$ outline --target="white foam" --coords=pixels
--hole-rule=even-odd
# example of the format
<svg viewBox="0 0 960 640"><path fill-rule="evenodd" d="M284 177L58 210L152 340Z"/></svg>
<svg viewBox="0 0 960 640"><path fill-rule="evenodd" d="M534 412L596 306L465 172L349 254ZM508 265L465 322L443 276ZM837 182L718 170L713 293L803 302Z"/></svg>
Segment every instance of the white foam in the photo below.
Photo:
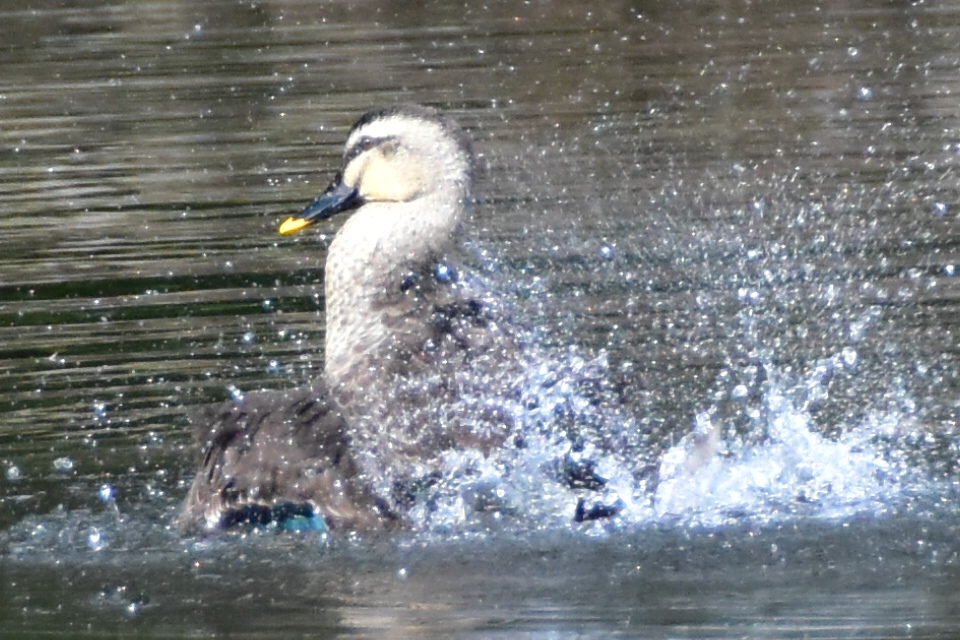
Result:
<svg viewBox="0 0 960 640"><path fill-rule="evenodd" d="M857 512L881 508L902 492L905 471L901 462L878 443L877 437L887 435L895 425L897 417L872 418L834 440L818 433L807 408L790 398L790 392L774 382L767 385L763 401L767 418L765 438L753 443L727 443L701 464L690 464L697 432L692 433L667 452L660 465L660 482L654 497L655 512L659 518L675 518L703 524L716 524L728 520L732 514L768 519L795 513L831 518L847 516ZM709 428L722 433L723 424L711 424Z"/></svg>

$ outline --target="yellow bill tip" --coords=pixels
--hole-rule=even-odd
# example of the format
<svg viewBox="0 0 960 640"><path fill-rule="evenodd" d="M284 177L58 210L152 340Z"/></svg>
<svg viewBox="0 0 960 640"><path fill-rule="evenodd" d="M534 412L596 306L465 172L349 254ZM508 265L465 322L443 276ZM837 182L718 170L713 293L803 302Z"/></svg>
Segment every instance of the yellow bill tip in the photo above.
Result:
<svg viewBox="0 0 960 640"><path fill-rule="evenodd" d="M297 232L310 224L309 219L289 217L280 225L278 230L281 235L288 235Z"/></svg>

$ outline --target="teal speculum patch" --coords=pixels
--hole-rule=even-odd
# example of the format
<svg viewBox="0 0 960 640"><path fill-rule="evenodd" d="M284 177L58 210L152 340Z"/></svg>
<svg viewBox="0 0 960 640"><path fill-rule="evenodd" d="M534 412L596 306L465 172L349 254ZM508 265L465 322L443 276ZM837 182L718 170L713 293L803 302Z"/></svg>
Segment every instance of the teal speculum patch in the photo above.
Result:
<svg viewBox="0 0 960 640"><path fill-rule="evenodd" d="M239 526L244 526L254 528L264 528L273 527L280 531L297 533L304 532L328 532L329 528L323 516L316 512L310 504L278 503L273 505L251 504L227 511L221 517L217 527L227 529Z"/></svg>

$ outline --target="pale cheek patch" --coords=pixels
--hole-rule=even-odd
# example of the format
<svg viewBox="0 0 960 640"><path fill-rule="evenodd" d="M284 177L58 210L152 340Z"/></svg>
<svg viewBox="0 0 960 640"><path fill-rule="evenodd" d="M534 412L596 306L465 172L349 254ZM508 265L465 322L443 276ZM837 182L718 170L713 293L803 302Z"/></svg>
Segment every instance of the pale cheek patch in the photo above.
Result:
<svg viewBox="0 0 960 640"><path fill-rule="evenodd" d="M379 154L369 159L363 169L358 187L360 196L367 201L396 202L407 202L418 196L422 189L423 183L420 173L408 160L393 154L389 159Z"/></svg>
<svg viewBox="0 0 960 640"><path fill-rule="evenodd" d="M366 156L356 158L347 164L343 171L342 182L349 187L356 188L364 169L367 160Z"/></svg>

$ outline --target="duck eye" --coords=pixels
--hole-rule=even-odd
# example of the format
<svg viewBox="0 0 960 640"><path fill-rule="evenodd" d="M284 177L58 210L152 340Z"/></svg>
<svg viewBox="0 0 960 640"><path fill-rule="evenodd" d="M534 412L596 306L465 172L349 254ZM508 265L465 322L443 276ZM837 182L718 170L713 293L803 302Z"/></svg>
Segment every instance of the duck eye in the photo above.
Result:
<svg viewBox="0 0 960 640"><path fill-rule="evenodd" d="M364 137L360 139L357 145L361 151L368 151L376 146L376 141L372 138L368 137Z"/></svg>

